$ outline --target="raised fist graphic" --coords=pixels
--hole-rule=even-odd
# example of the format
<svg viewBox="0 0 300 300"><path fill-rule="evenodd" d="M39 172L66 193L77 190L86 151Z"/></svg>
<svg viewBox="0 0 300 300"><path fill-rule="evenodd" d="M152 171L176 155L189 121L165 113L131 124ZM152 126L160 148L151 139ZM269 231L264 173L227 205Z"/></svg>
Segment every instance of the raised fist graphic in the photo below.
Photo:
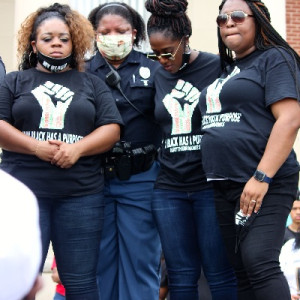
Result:
<svg viewBox="0 0 300 300"><path fill-rule="evenodd" d="M217 79L208 87L206 97L206 105L207 109L206 113L210 114L213 113L217 113L221 112L222 108L221 102L219 97L222 89L225 83L231 78L236 75L240 73L240 69L236 66L232 72L233 73L229 74L226 78L221 78Z"/></svg>
<svg viewBox="0 0 300 300"><path fill-rule="evenodd" d="M50 80L45 83L35 88L32 92L38 102L42 108L42 114L40 123L39 128L58 129L63 129L64 127L65 114L73 98L74 93L67 88L61 85L52 83Z"/></svg>
<svg viewBox="0 0 300 300"><path fill-rule="evenodd" d="M191 132L192 128L192 119L193 113L199 101L200 91L190 83L183 80L178 80L175 89L172 90L170 94L167 94L163 100L165 107L172 117L172 135L179 134L186 134ZM180 104L183 103L183 105Z"/></svg>

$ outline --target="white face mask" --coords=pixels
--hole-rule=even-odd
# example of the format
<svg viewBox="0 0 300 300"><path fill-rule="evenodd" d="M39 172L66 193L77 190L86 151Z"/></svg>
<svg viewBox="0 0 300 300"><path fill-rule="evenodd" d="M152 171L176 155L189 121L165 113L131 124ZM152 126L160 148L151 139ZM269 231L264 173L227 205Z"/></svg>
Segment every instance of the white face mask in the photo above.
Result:
<svg viewBox="0 0 300 300"><path fill-rule="evenodd" d="M97 44L98 49L103 56L109 60L120 60L127 56L131 51L133 47L132 38L132 34L124 34L120 35L98 35Z"/></svg>

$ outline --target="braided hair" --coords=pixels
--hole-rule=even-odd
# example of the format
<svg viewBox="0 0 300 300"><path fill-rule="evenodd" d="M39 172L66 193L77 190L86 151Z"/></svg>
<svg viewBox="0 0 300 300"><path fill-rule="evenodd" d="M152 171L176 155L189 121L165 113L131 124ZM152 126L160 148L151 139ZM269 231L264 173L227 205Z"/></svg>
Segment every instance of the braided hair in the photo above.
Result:
<svg viewBox="0 0 300 300"><path fill-rule="evenodd" d="M91 23L95 31L97 30L99 23L104 16L109 15L117 15L123 18L128 21L132 28L137 30L136 37L133 43L135 47L139 47L141 42L146 40L145 26L144 21L140 14L136 11L130 6L125 3L119 2L110 2L105 4L100 5L92 10L89 15L88 19Z"/></svg>
<svg viewBox="0 0 300 300"><path fill-rule="evenodd" d="M273 27L270 22L271 21L270 14L267 7L265 5L261 0L244 0L250 8L255 19L256 25L256 34L255 43L256 49L261 50L265 50L271 47L283 48L289 52L295 59L298 66L300 67L300 57L296 52L280 35ZM226 65L226 63L233 63L233 54L231 50L223 43L220 33L220 29L218 27L218 43L222 66L224 68ZM219 7L219 11L221 11L224 5L227 0L223 0Z"/></svg>
<svg viewBox="0 0 300 300"><path fill-rule="evenodd" d="M168 36L174 39L178 40L185 36L191 36L192 32L191 22L189 18L186 13L188 2L187 0L147 0L145 3L146 10L150 12L151 15L147 23L147 32L149 37L153 33L159 32L163 32L167 38Z"/></svg>

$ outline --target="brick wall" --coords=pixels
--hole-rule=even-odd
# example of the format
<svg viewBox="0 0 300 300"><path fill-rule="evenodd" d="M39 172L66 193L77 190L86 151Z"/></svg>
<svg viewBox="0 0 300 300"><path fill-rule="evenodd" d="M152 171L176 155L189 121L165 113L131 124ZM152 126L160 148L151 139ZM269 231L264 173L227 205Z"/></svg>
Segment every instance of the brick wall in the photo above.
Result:
<svg viewBox="0 0 300 300"><path fill-rule="evenodd" d="M286 7L287 37L287 41L297 52L300 56L300 0L286 0Z"/></svg>

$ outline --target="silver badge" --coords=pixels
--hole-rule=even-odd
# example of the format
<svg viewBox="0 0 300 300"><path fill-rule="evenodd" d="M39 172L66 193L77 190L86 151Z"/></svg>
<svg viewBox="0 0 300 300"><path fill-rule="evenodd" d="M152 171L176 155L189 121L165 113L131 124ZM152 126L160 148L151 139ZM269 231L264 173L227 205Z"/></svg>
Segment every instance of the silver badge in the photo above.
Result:
<svg viewBox="0 0 300 300"><path fill-rule="evenodd" d="M149 68L147 67L141 67L139 71L139 74L143 79L140 80L144 83L144 86L148 86L148 80L146 79L150 78L151 74L151 72Z"/></svg>

